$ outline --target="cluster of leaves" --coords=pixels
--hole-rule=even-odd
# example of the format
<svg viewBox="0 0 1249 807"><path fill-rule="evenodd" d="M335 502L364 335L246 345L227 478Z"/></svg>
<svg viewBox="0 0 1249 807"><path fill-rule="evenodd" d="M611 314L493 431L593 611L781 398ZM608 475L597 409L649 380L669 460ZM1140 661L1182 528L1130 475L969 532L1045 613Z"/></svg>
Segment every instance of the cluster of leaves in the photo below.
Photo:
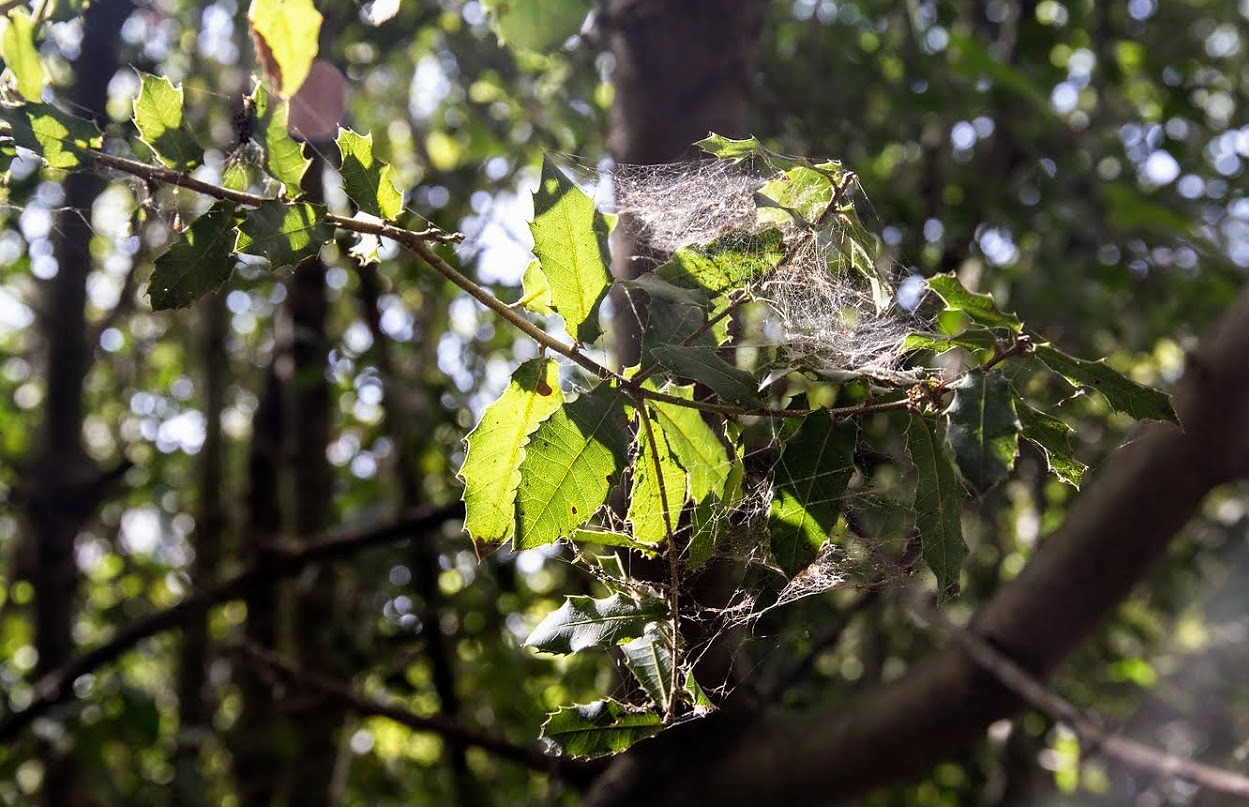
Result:
<svg viewBox="0 0 1249 807"><path fill-rule="evenodd" d="M892 295L870 259L875 252L845 195L854 177L840 165L770 153L756 141L710 137L700 144L715 160L761 160L778 171L756 194L758 227L680 250L654 273L630 284L650 298L640 366L618 373L594 362L586 351L600 339L599 309L611 285L608 240L612 222L553 162L545 161L534 201L534 262L526 273L523 306L538 317L558 315L574 342L555 351L595 371L600 383L575 395L566 394L559 361L545 355L522 364L470 436L463 469L466 527L482 555L506 542L524 550L567 540L589 547L623 548L666 558L668 581L634 580L611 551L597 557L608 597L575 596L537 625L526 644L557 655L617 647L650 702L632 705L610 700L564 708L551 715L543 735L571 755L614 753L676 719L711 708L682 648L680 583L707 563L733 530L733 512L749 487L771 490L767 524L753 549L772 559L780 588L805 572L828 543L846 539L843 503L856 475L857 415L894 412L915 472L914 527L942 595L956 592L964 554L960 514L969 491L980 494L1005 478L1013 466L1021 437L1039 446L1060 479L1077 486L1084 468L1070 454L1067 425L1023 400L1000 365L1009 357L1032 355L1076 387L1095 389L1118 411L1137 418L1175 419L1168 399L1100 363L1077 359L1028 334L1019 320L945 274L928 282L947 310L961 312L970 325L953 336L915 333L898 348L906 352L963 349L976 365L953 382L849 379L836 392L850 406L812 408L782 385L764 385L775 367L765 358L747 367L727 355L729 314L806 239L845 242L850 260L829 265L829 271L859 271L885 301ZM4 55L24 101L3 106L8 138L0 146L7 161L25 148L59 171L96 163L150 180L186 184L217 199L155 262L148 289L153 308L182 307L227 281L237 254L266 258L274 270L297 265L332 239L337 228L357 229L359 219L344 219L300 198L301 181L311 161L286 129L286 103L258 84L250 99L257 123L252 129L273 196L254 195L248 172L225 173L220 187L188 182L204 151L183 120L183 91L165 79L144 74L134 106L134 129L151 159L139 163L107 154L95 125L37 99L44 89L30 27L14 22L4 31ZM373 155L371 137L340 129L337 140L344 191L360 211L402 232L403 198L386 164ZM261 34L284 93L307 72L306 32L278 25ZM784 419L787 427L768 432L770 465L746 467L743 457L761 455L748 427L761 419ZM613 517L607 501L617 487L625 491L624 518ZM524 315L501 304L490 306L521 328ZM254 25L272 21L253 6ZM465 285L479 299L488 292Z"/></svg>

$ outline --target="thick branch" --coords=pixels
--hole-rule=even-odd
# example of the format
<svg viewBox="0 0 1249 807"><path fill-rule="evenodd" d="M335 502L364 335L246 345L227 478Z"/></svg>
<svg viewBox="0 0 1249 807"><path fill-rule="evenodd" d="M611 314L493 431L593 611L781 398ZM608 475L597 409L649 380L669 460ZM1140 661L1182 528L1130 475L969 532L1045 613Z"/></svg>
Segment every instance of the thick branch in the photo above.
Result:
<svg viewBox="0 0 1249 807"><path fill-rule="evenodd" d="M345 682L327 677L299 667L252 644L239 643L227 645L229 649L249 660L261 664L284 683L299 688L308 688L362 715L381 716L417 731L432 733L446 740L481 749L501 759L512 762L534 771L553 775L570 782L585 784L601 766L545 753L539 749L515 744L504 739L472 729L440 715L421 715L395 703L386 703L355 691Z"/></svg>
<svg viewBox="0 0 1249 807"><path fill-rule="evenodd" d="M457 503L439 508L420 510L380 525L331 533L305 546L291 549L277 549L266 562L253 564L233 576L207 587L176 604L135 621L118 631L112 639L76 657L63 666L51 671L36 682L34 697L25 708L11 713L0 720L0 744L10 741L53 706L73 696L72 684L75 679L117 659L144 639L180 627L191 617L217 605L239 599L256 585L271 585L275 579L295 575L311 564L334 562L354 555L368 548L421 535L463 515L463 504Z"/></svg>
<svg viewBox="0 0 1249 807"><path fill-rule="evenodd" d="M1249 354L1249 291L1244 292L1193 356L1176 393L1176 407L1185 428L1150 423L1113 457L1072 508L1062 527L1045 541L1022 574L999 591L974 619L974 630L1038 679L1050 673L1111 609L1124 598L1212 489L1249 471L1249 373L1244 373L1244 356ZM969 657L965 650L955 647L934 654L897 681L856 698L851 703L803 716L722 714L666 732L623 756L605 776L587 803L596 807L636 804L642 793L653 807L697 802L710 805L821 804L853 798L869 790L917 775L939 760L958 754L982 738L989 724L1020 709L1022 700Z"/></svg>

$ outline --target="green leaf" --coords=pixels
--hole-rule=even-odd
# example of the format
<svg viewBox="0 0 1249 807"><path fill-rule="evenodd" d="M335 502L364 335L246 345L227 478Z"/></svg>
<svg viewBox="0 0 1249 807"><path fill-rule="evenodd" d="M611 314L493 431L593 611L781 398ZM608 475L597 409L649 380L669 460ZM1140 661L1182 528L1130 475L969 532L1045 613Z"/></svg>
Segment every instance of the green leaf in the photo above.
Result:
<svg viewBox="0 0 1249 807"><path fill-rule="evenodd" d="M694 501L700 501L711 493L721 494L732 467L723 444L699 410L659 401L648 401L652 414L653 427L661 432L676 461L689 475L689 494ZM675 397L693 401L693 385L668 385L662 392Z"/></svg>
<svg viewBox="0 0 1249 807"><path fill-rule="evenodd" d="M544 158L540 185L534 196L535 214L531 229L535 242L534 252L549 283L552 308L563 317L568 331L582 344L592 342L600 333L596 310L610 283L607 221L594 208L592 199L583 192L548 158Z"/></svg>
<svg viewBox="0 0 1249 807"><path fill-rule="evenodd" d="M638 710L608 698L588 704L563 707L551 714L543 725L541 736L561 752L574 757L591 758L622 752L636 742L660 731L662 727L662 718L654 712Z"/></svg>
<svg viewBox="0 0 1249 807"><path fill-rule="evenodd" d="M899 354L917 350L931 350L938 354L944 353L955 348L961 348L974 354L986 351L995 351L997 347L997 339L989 329L973 327L956 336L948 336L914 332L907 335L899 349Z"/></svg>
<svg viewBox="0 0 1249 807"><path fill-rule="evenodd" d="M311 0L253 0L248 12L248 17L253 33L261 37L279 71L274 77L280 95L291 98L303 84L318 53L319 30L323 19Z"/></svg>
<svg viewBox="0 0 1249 807"><path fill-rule="evenodd" d="M523 49L535 51L545 51L560 45L570 37L578 33L591 8L590 0L485 0L484 6L490 11L500 43Z"/></svg>
<svg viewBox="0 0 1249 807"><path fill-rule="evenodd" d="M236 251L267 258L274 271L297 266L300 262L317 254L321 247L333 237L334 227L324 222L325 208L320 205L275 201L262 203L239 224Z"/></svg>
<svg viewBox="0 0 1249 807"><path fill-rule="evenodd" d="M1034 409L1020 397L1016 397L1015 406L1022 428L1021 434L1040 449L1050 470L1061 480L1078 490L1087 466L1074 458L1069 439L1073 429L1063 421Z"/></svg>
<svg viewBox="0 0 1249 807"><path fill-rule="evenodd" d="M687 497L687 475L673 457L663 431L652 422L657 418L651 409L652 430L655 440L651 442L644 427L638 427L638 449L634 467L632 487L627 519L632 523L634 540L644 544L658 544L667 537L669 525L675 530ZM658 458L659 472L655 471Z"/></svg>
<svg viewBox="0 0 1249 807"><path fill-rule="evenodd" d="M626 667L630 670L655 705L661 708L666 708L672 697L673 661L669 643L657 630L649 630L644 635L620 646Z"/></svg>
<svg viewBox="0 0 1249 807"><path fill-rule="evenodd" d="M631 440L627 425L625 395L607 385L600 386L559 409L533 432L520 468L521 480L517 495L517 521L513 544L519 550L550 544L572 534L589 520L604 502L610 488L619 480L626 463Z"/></svg>
<svg viewBox="0 0 1249 807"><path fill-rule="evenodd" d="M181 85L173 85L168 78L155 76L140 72L141 88L133 103L134 122L142 140L163 164L180 171L190 171L202 162L203 150L184 126L183 115L184 92Z"/></svg>
<svg viewBox="0 0 1249 807"><path fill-rule="evenodd" d="M750 374L730 364L719 356L715 347L700 345L654 347L652 354L657 361L676 375L697 381L705 385L725 402L748 407L758 405L757 384Z"/></svg>
<svg viewBox="0 0 1249 807"><path fill-rule="evenodd" d="M921 539L924 560L937 578L940 600L957 593L961 568L966 551L961 532L961 517L963 493L954 468L929 423L920 416L911 416L906 431L907 450L917 470L917 481L914 505L916 524Z"/></svg>
<svg viewBox="0 0 1249 807"><path fill-rule="evenodd" d="M660 297L652 297L647 306L647 322L642 335L641 359L645 365L655 361L654 349L669 346L680 346L691 340L691 344L715 348L714 338L709 330L694 339L694 335L707 323L705 308L674 301Z"/></svg>
<svg viewBox="0 0 1249 807"><path fill-rule="evenodd" d="M234 265L232 254L235 207L233 203L219 201L191 224L190 228L163 254L155 260L154 267L149 283L148 293L153 310L178 308L188 305L204 294L218 289L230 278Z"/></svg>
<svg viewBox="0 0 1249 807"><path fill-rule="evenodd" d="M102 136L94 124L90 121L70 115L51 105L39 103L28 103L20 106L0 106L0 117L10 124L15 144L40 154L48 167L65 170L77 168L83 163L83 149L100 148L102 144Z"/></svg>
<svg viewBox="0 0 1249 807"><path fill-rule="evenodd" d="M1074 386L1091 388L1101 393L1113 409L1137 419L1150 419L1179 424L1169 395L1133 381L1107 365L1104 360L1090 361L1074 357L1059 350L1050 343L1043 343L1035 347L1035 356Z"/></svg>
<svg viewBox="0 0 1249 807"><path fill-rule="evenodd" d="M758 208L758 221L760 225L784 225L792 223L808 229L813 227L833 199L835 190L830 180L824 173L805 167L798 167L789 170L764 185L755 195L755 201Z"/></svg>
<svg viewBox="0 0 1249 807"><path fill-rule="evenodd" d="M744 479L744 465L740 457L730 465L722 494L712 493L696 503L690 514L690 537L684 560L687 569L696 570L705 565L713 556L722 538L730 525L730 514L741 498L741 490Z"/></svg>
<svg viewBox="0 0 1249 807"><path fill-rule="evenodd" d="M563 395L559 386L558 363L548 359L533 359L520 365L513 374L510 384L498 400L486 408L478 425L466 438L467 454L457 475L464 481L465 527L483 557L513 535L515 524L515 506L516 492L521 480L520 468L530 435L563 404Z"/></svg>
<svg viewBox="0 0 1249 807"><path fill-rule="evenodd" d="M349 129L340 128L336 141L342 157L340 172L343 178L345 192L364 212L391 221L395 220L402 210L402 195L394 185L391 166L374 158L372 134L362 136Z"/></svg>
<svg viewBox="0 0 1249 807"><path fill-rule="evenodd" d="M986 373L979 369L973 369L957 384L953 386L954 396L945 414L948 420L946 436L963 478L977 491L983 493L1005 478L1014 464L1018 449L1019 420L1016 415L1010 383L999 373Z"/></svg>
<svg viewBox="0 0 1249 807"><path fill-rule="evenodd" d="M654 271L656 276L680 288L703 291L708 298L715 298L742 287L776 267L783 258L784 248L782 233L773 227L759 233L751 234L733 234L722 236L702 246L693 246L680 249L664 264Z"/></svg>
<svg viewBox="0 0 1249 807"><path fill-rule="evenodd" d="M46 78L34 40L35 25L33 19L25 9L20 8L9 12L7 22L0 40L0 53L7 67L14 75L18 91L27 101L39 101Z"/></svg>
<svg viewBox="0 0 1249 807"><path fill-rule="evenodd" d="M988 327L1006 328L1017 333L1022 331L1022 324L1014 315L1001 312L997 307L991 295L972 292L963 287L954 274L943 274L927 279L927 286L944 301L948 309L963 311L973 320Z"/></svg>
<svg viewBox="0 0 1249 807"><path fill-rule="evenodd" d="M811 162L804 158L779 154L766 148L754 137L738 140L711 133L707 137L694 143L708 153L720 159L738 162L746 159L760 158L771 166L783 170L799 167L811 167Z"/></svg>
<svg viewBox="0 0 1249 807"><path fill-rule="evenodd" d="M595 544L603 546L626 548L653 557L656 553L656 547L639 543L631 536L626 533L606 530L584 529L579 529L571 536L575 544Z"/></svg>
<svg viewBox="0 0 1249 807"><path fill-rule="evenodd" d="M525 306L529 310L539 315L548 316L552 314L550 289L549 284L538 260L534 259L529 263L522 277L522 297L518 304Z"/></svg>
<svg viewBox="0 0 1249 807"><path fill-rule="evenodd" d="M610 647L622 641L637 638L643 634L648 623L666 618L666 604L660 599L651 599L641 602L621 594L597 600L588 596L568 596L561 607L547 615L535 628L525 641L525 645L553 654L569 654L596 647Z"/></svg>
<svg viewBox="0 0 1249 807"><path fill-rule="evenodd" d="M290 137L287 124L289 108L288 102L274 99L258 81L251 97L255 112L256 138L263 151L265 170L282 185L287 198L297 198L302 192L301 184L304 176L311 164L311 159L304 156L304 145Z"/></svg>
<svg viewBox="0 0 1249 807"><path fill-rule="evenodd" d="M854 470L853 457L858 431L857 425L849 420L834 422L831 417L817 413L804 419L799 429L786 443L775 469L775 491L769 521L772 553L783 570L791 577L810 564L828 538L841 512L846 489Z"/></svg>

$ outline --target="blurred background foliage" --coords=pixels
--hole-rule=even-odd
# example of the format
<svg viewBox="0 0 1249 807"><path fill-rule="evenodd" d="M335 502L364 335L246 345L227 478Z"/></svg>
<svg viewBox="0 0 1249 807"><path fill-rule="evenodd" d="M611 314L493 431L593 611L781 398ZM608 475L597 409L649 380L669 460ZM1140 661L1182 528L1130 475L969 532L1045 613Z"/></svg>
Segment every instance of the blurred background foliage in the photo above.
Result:
<svg viewBox="0 0 1249 807"><path fill-rule="evenodd" d="M1249 207L1244 176L1249 153L1249 4L1200 0L987 2L779 0L768 5L747 128L778 151L842 159L863 177L866 219L880 231L900 277L954 270L1071 353L1108 360L1140 381L1166 386L1182 371L1185 352L1236 291L1249 264ZM376 26L371 5L325 0L322 52L350 81L348 126L371 134L419 216L467 236L457 255L476 279L514 300L528 259L527 204L543 151L588 168L605 161L614 59L593 19L571 40L540 53L501 48L480 1L409 0ZM172 314L152 314L142 286L168 232L207 207L194 193L112 177L90 210L92 268L85 285L93 359L84 384L83 446L94 461L135 465L75 538L73 555L82 579L72 636L79 648L186 594L195 547L201 451L206 438L204 329L211 304ZM342 245L326 253L333 525L372 524L412 501L400 491L399 455L419 469L419 503L456 501L462 437L534 347L396 249L383 249L371 293ZM521 742L534 738L547 710L595 698L618 680L600 659L544 659L518 646L528 630L567 593L592 591L594 583L551 552L501 553L481 563L453 524L437 538L437 610L426 609L413 580L422 552L407 545L372 550L342 568L332 646L354 686L429 714L439 709L427 649L436 631L451 650L462 721ZM1247 552L1244 489L1220 491L1154 574L1064 669L1055 686L1062 694L1174 752L1242 769L1249 751ZM169 633L73 684L77 697L0 752L0 803L29 804L43 784L42 747L73 748L83 804L239 803L229 757L241 709L232 656L210 652L205 665L211 717L187 780L175 760L190 741L180 726L175 685L178 636ZM191 126L209 150L205 177L250 158L233 121L255 65L241 3L156 0L135 5L120 28L120 64L108 84L109 137L125 139L138 68L184 83ZM39 354L56 323L39 325L43 291L59 270L51 243L66 214L63 178L20 158L11 166L0 212L0 493L17 500L48 394ZM879 805L1222 804L1218 798L1076 756L1071 737L1035 713L996 727L977 753L867 801ZM347 718L332 786L341 805L576 803L546 778L473 750L466 757L471 785L451 774L441 741L377 718ZM226 324L222 494L227 519L220 571L236 569L250 557L244 525L254 422L282 333L287 280L243 265L222 293ZM1037 540L1060 523L1075 494L1049 479L1038 456L1025 455L1015 477L967 512L970 559L955 615L972 609L1025 564ZM884 591L837 647L815 655L812 677L788 695L794 705L852 698L859 688L896 677L931 644ZM35 666L28 557L16 508L0 509L0 715L29 701ZM823 624L855 593L852 587L800 603L749 646L760 675L807 651ZM1108 417L1100 401L1057 387L1031 390L1079 430L1078 455L1094 468L1126 438L1128 424ZM41 52L57 91L74 83L85 30L77 4L65 0L46 25ZM238 636L246 611L236 603L211 614L212 638ZM382 385L408 416L388 423ZM883 419L871 440L894 442ZM318 583L307 575L288 584L296 591ZM293 746L276 735L277 760Z"/></svg>

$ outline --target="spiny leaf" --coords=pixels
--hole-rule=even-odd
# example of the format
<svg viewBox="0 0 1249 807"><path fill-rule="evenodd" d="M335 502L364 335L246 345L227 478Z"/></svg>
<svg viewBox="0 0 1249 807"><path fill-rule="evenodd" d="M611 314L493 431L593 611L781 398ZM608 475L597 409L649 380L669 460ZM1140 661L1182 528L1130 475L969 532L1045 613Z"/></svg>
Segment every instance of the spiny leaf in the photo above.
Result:
<svg viewBox="0 0 1249 807"><path fill-rule="evenodd" d="M402 195L393 183L391 166L374 158L372 133L362 136L349 129L340 128L336 140L342 159L340 173L343 177L345 193L365 212L387 220L395 220L402 210Z"/></svg>
<svg viewBox="0 0 1249 807"><path fill-rule="evenodd" d="M570 37L578 33L591 8L590 0L485 0L485 6L490 11L500 43L527 50L544 51L561 44Z"/></svg>
<svg viewBox="0 0 1249 807"><path fill-rule="evenodd" d="M534 359L520 365L500 398L485 409L479 424L467 437L467 454L458 475L464 481L465 527L482 558L511 536L515 525L515 497L521 478L520 468L530 435L563 404L563 395L559 385L557 361Z"/></svg>
<svg viewBox="0 0 1249 807"><path fill-rule="evenodd" d="M824 173L805 167L797 167L789 170L764 185L755 195L758 222L762 225L777 225L782 226L793 223L808 229L814 226L834 198L835 190L832 183Z"/></svg>
<svg viewBox="0 0 1249 807"><path fill-rule="evenodd" d="M195 220L187 231L162 255L156 259L148 290L149 298L154 310L177 308L188 305L204 294L219 289L228 279L232 272L234 264L232 253L235 207L233 203L221 201Z"/></svg>
<svg viewBox="0 0 1249 807"><path fill-rule="evenodd" d="M522 277L522 297L519 303L531 311L544 316L552 315L550 289L549 284L538 260L534 259L529 263Z"/></svg>
<svg viewBox="0 0 1249 807"><path fill-rule="evenodd" d="M19 93L28 101L39 101L46 78L34 40L34 22L27 10L19 8L8 13L8 18L0 42L0 54L9 70L13 73Z"/></svg>
<svg viewBox="0 0 1249 807"><path fill-rule="evenodd" d="M544 158L540 185L534 196L535 214L531 229L535 242L534 250L550 288L551 306L565 321L567 329L581 344L590 343L599 333L596 311L610 284L607 221L594 208L592 199L583 192L548 158Z"/></svg>
<svg viewBox="0 0 1249 807"><path fill-rule="evenodd" d="M1036 346L1034 355L1076 387L1089 387L1101 393L1113 409L1137 419L1150 419L1179 424L1169 395L1140 384L1131 380L1106 364L1104 360L1090 361L1076 358L1059 350L1050 343L1044 343Z"/></svg>
<svg viewBox="0 0 1249 807"><path fill-rule="evenodd" d="M957 593L961 568L966 551L961 532L961 514L963 495L955 470L929 423L920 416L911 416L906 431L907 450L917 470L917 483L914 504L916 524L921 539L924 560L937 578L939 601Z"/></svg>
<svg viewBox="0 0 1249 807"><path fill-rule="evenodd" d="M638 429L638 450L634 465L633 481L628 514L635 540L644 544L658 544L667 537L669 527L675 530L687 496L687 475L673 457L664 432L653 424L655 417L652 410L651 418L654 443L650 440L646 429L640 425ZM659 467L656 472L656 461Z"/></svg>
<svg viewBox="0 0 1249 807"><path fill-rule="evenodd" d="M626 666L634 676L655 705L661 708L666 708L672 697L673 661L669 642L656 630L648 630L645 634L620 646Z"/></svg>
<svg viewBox="0 0 1249 807"><path fill-rule="evenodd" d="M702 246L687 247L680 249L664 264L654 271L656 276L680 288L702 291L708 298L715 298L742 287L776 267L783 257L784 247L782 233L773 227L756 234L734 234L722 236Z"/></svg>
<svg viewBox="0 0 1249 807"><path fill-rule="evenodd" d="M133 118L141 139L153 152L160 162L179 171L190 171L199 165L203 156L203 151L190 133L184 128L183 112L184 94L181 84L175 85L166 78L140 72L141 84L140 92L133 102Z"/></svg>
<svg viewBox="0 0 1249 807"><path fill-rule="evenodd" d="M662 718L654 712L641 711L608 698L588 704L563 707L550 715L542 727L541 736L561 752L574 757L592 758L621 752L639 740L657 733L662 727Z"/></svg>
<svg viewBox="0 0 1249 807"><path fill-rule="evenodd" d="M274 271L296 266L304 260L317 254L321 247L333 237L334 227L324 222L325 207L304 203L289 203L275 200L263 203L244 219L238 227L236 251L267 258Z"/></svg>
<svg viewBox="0 0 1249 807"><path fill-rule="evenodd" d="M549 614L538 624L525 641L525 645L541 651L557 654L570 654L594 647L609 647L619 642L641 636L648 623L666 618L666 605L662 600L651 599L641 602L619 593L598 600L588 596L568 596L561 607Z"/></svg>
<svg viewBox="0 0 1249 807"><path fill-rule="evenodd" d="M275 179L283 185L285 195L289 198L298 197L302 191L301 184L304 176L311 164L311 159L304 157L304 145L290 137L287 124L289 108L288 102L273 98L258 81L251 97L256 121L256 138L263 151L265 170Z"/></svg>
<svg viewBox="0 0 1249 807"><path fill-rule="evenodd" d="M318 51L318 40L322 17L311 0L253 0L248 12L248 18L253 34L259 38L267 53L258 53L266 70L273 77L276 90L288 99L295 94L305 81Z"/></svg>
<svg viewBox="0 0 1249 807"><path fill-rule="evenodd" d="M626 399L621 392L606 385L602 385L559 409L533 432L520 468L521 480L517 494L517 521L513 544L519 550L550 544L572 534L589 520L604 502L610 489L619 479L626 464L630 436L626 424Z"/></svg>
<svg viewBox="0 0 1249 807"><path fill-rule="evenodd" d="M770 536L772 552L779 565L791 577L809 565L828 538L842 509L843 497L854 470L853 455L858 432L857 424L848 420L836 422L821 412L806 417L798 430L786 443L775 470L775 491L770 514Z"/></svg>
<svg viewBox="0 0 1249 807"><path fill-rule="evenodd" d="M39 103L28 103L20 106L0 106L0 117L9 123L15 143L40 155L48 167L66 170L77 168L83 163L83 149L100 148L102 144L102 135L92 122L66 113L51 105Z"/></svg>
<svg viewBox="0 0 1249 807"><path fill-rule="evenodd" d="M730 364L718 355L715 347L702 345L655 347L652 351L655 360L678 376L695 380L705 385L725 402L748 407L758 405L757 384L750 374Z"/></svg>
<svg viewBox="0 0 1249 807"><path fill-rule="evenodd" d="M930 350L940 354L955 348L961 348L973 353L996 350L997 339L990 330L980 327L970 328L957 336L947 336L914 332L907 335L899 349L898 353L905 353L917 350Z"/></svg>
<svg viewBox="0 0 1249 807"><path fill-rule="evenodd" d="M698 410L660 401L649 401L653 414L653 426L662 433L675 459L689 475L690 498L699 502L708 495L722 493L731 467L724 445ZM669 385L661 391L669 395L687 400L693 401L693 386Z"/></svg>
<svg viewBox="0 0 1249 807"><path fill-rule="evenodd" d="M1021 434L1040 449L1050 470L1061 480L1078 490L1087 466L1074 458L1069 441L1073 429L1063 421L1035 409L1018 396L1015 400L1015 406L1022 428Z"/></svg>
<svg viewBox="0 0 1249 807"><path fill-rule="evenodd" d="M962 475L976 491L983 493L1006 477L1014 464L1017 453L1020 424L1015 411L1013 395L1008 381L1001 374L973 369L953 388L954 396L946 414L948 421L946 436Z"/></svg>
<svg viewBox="0 0 1249 807"><path fill-rule="evenodd" d="M964 311L972 320L989 327L1007 328L1017 333L1022 331L1022 324L1014 315L1001 312L997 307L991 295L972 292L963 287L954 274L943 274L927 279L928 288L937 294L945 303L948 309Z"/></svg>
<svg viewBox="0 0 1249 807"><path fill-rule="evenodd" d="M694 143L706 152L718 158L737 162L747 159L760 158L771 167L783 170L801 167L811 168L829 172L835 176L843 172L842 166L836 162L827 162L816 164L806 158L780 154L767 149L754 137L737 140L716 134L711 132L708 137Z"/></svg>

